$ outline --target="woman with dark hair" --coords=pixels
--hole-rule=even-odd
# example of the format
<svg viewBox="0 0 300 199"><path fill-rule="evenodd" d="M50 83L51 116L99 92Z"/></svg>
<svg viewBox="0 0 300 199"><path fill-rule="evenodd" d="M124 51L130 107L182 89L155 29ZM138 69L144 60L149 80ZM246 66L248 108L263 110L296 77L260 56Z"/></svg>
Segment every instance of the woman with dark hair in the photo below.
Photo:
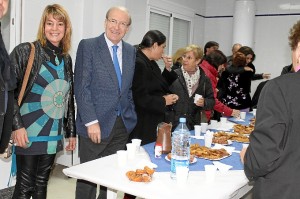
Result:
<svg viewBox="0 0 300 199"><path fill-rule="evenodd" d="M231 73L229 72L232 67L241 68L239 67L245 68L245 67L247 63L246 58L246 54L243 53L239 51L235 54L234 53L233 59L232 66L227 67L225 71L223 72L220 80L223 84L222 88L225 89L225 95L222 96L222 102L232 109L237 109L241 111L244 111L249 112L251 107L251 99L250 95L251 85L251 80L255 72L255 70L250 64L247 68L247 71L244 72L239 74Z"/></svg>
<svg viewBox="0 0 300 199"><path fill-rule="evenodd" d="M221 50L215 50L205 57L200 65L200 66L204 71L205 73L210 79L214 93L215 103L213 110L214 110L220 113L225 116L232 116L237 117L241 114L238 110L234 109L231 108L222 103L217 97L218 91L216 87L217 87L218 79L218 71L223 70L225 63L226 65L227 59L226 57ZM206 114L209 119L212 117L211 112L213 111L206 111Z"/></svg>
<svg viewBox="0 0 300 199"><path fill-rule="evenodd" d="M239 74L244 72L250 70L250 68L253 70L254 74L251 79L252 80L269 79L270 77L270 73L265 73L255 74L255 67L253 63L254 59L255 61L256 56L252 48L251 48L247 46L243 46L236 52L240 52L243 53L246 57L246 63L245 67L228 67L228 71L231 73Z"/></svg>
<svg viewBox="0 0 300 199"><path fill-rule="evenodd" d="M178 96L170 93L168 81L162 76L161 71L156 61L163 57L166 67L164 72L165 76L169 74L168 70L171 70L172 58L163 56L164 50L166 46L166 38L164 34L157 30L150 30L144 36L137 52L135 70L132 86L133 96L134 101L137 114L137 125L130 135L129 140L133 138L138 138L142 140L142 145L156 141L156 129L158 124L162 122L170 122L168 118L166 118L166 112L171 111L173 109L172 105L178 100Z"/></svg>

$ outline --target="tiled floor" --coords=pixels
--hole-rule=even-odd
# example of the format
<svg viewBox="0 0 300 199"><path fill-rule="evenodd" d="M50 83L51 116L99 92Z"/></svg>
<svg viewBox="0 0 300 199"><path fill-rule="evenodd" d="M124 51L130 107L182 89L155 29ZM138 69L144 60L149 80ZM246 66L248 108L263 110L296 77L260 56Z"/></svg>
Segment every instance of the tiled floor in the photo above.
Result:
<svg viewBox="0 0 300 199"><path fill-rule="evenodd" d="M75 193L76 179L72 178L69 178L62 173L62 169L66 168L60 165L55 165L54 169L49 180L48 191L47 199L75 199Z"/></svg>
<svg viewBox="0 0 300 199"><path fill-rule="evenodd" d="M66 168L65 167L60 165L55 165L54 169L49 180L48 190L47 199L75 199L75 197L76 179L72 178L69 178L63 174L62 169ZM123 193L118 191L118 195L117 199L122 199L123 197Z"/></svg>

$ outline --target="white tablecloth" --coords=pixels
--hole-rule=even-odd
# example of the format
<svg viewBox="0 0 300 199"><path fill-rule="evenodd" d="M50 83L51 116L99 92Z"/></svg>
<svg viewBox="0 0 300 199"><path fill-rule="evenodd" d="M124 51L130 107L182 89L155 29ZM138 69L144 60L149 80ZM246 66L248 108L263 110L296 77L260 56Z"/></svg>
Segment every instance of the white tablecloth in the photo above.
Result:
<svg viewBox="0 0 300 199"><path fill-rule="evenodd" d="M215 182L211 184L205 183L205 173L202 171L194 171L189 173L187 185L183 186L178 186L175 180L171 180L169 172L156 172L153 177L153 180L149 183L141 183L129 181L125 174L128 170L135 169L140 161L148 158L144 151L135 159L129 161L128 165L124 168L118 168L117 163L117 155L112 155L62 170L68 176L79 179L83 179L88 181L108 187L113 190L117 190L138 196L143 198L156 199L161 199L170 198L174 199L191 198L204 198L215 199L238 198L249 190L251 187L245 187L241 190L238 189L242 187L248 183L248 181L242 170L229 171L225 173L217 172ZM113 198L117 195L111 194L109 198Z"/></svg>

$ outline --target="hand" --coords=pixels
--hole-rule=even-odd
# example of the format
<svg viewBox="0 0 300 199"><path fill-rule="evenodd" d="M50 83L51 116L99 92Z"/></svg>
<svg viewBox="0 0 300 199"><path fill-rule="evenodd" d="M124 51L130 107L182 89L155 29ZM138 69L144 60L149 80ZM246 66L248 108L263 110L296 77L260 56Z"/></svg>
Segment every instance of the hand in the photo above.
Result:
<svg viewBox="0 0 300 199"><path fill-rule="evenodd" d="M271 75L270 73L263 73L262 77L265 79L269 79Z"/></svg>
<svg viewBox="0 0 300 199"><path fill-rule="evenodd" d="M27 148L27 145L29 142L26 129L24 128L20 128L22 129L19 129L13 132L13 138L15 145L23 148Z"/></svg>
<svg viewBox="0 0 300 199"><path fill-rule="evenodd" d="M170 94L162 96L165 98L166 104L167 105L171 105L176 103L179 98L176 94Z"/></svg>
<svg viewBox="0 0 300 199"><path fill-rule="evenodd" d="M196 103L197 106L203 107L204 105L205 100L204 99L202 96L201 99L200 97Z"/></svg>
<svg viewBox="0 0 300 199"><path fill-rule="evenodd" d="M253 72L253 69L247 66L245 66L244 69L245 71L249 71Z"/></svg>
<svg viewBox="0 0 300 199"><path fill-rule="evenodd" d="M87 127L87 130L89 138L93 141L92 142L96 143L100 143L101 141L101 132L99 123L94 123L96 124L93 124Z"/></svg>
<svg viewBox="0 0 300 199"><path fill-rule="evenodd" d="M236 118L240 116L240 111L235 109L233 109L231 116L235 117Z"/></svg>
<svg viewBox="0 0 300 199"><path fill-rule="evenodd" d="M247 148L242 148L241 152L240 153L240 158L242 163L244 164L244 158Z"/></svg>
<svg viewBox="0 0 300 199"><path fill-rule="evenodd" d="M171 70L172 62L172 57L164 55L163 54L162 58L165 64L165 68L169 71Z"/></svg>
<svg viewBox="0 0 300 199"><path fill-rule="evenodd" d="M76 146L76 137L72 137L68 138L69 142L67 146L64 148L68 151L72 151L75 150Z"/></svg>

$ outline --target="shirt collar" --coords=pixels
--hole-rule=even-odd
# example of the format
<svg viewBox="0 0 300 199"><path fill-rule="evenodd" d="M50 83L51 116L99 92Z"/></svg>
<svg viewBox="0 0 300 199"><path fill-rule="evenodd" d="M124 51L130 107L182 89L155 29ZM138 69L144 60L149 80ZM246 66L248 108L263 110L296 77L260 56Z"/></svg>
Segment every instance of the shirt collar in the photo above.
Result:
<svg viewBox="0 0 300 199"><path fill-rule="evenodd" d="M111 49L112 46L116 44L114 44L107 38L106 33L105 32L104 36L109 49ZM118 49L122 50L122 40L117 44L116 45L118 46Z"/></svg>

